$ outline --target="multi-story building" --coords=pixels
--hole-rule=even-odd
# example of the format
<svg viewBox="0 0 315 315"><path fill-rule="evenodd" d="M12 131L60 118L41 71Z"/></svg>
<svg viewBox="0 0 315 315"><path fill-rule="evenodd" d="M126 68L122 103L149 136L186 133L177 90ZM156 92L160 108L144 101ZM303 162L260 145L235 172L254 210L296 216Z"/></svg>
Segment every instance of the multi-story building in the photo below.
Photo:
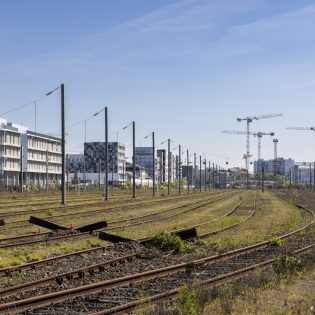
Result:
<svg viewBox="0 0 315 315"><path fill-rule="evenodd" d="M151 147L136 147L135 150L135 154L136 164L140 165L140 167L144 167L146 170L150 178L153 178L153 148ZM156 157L155 157L154 162L156 167L158 165ZM156 172L155 177L157 173L157 168L156 170Z"/></svg>
<svg viewBox="0 0 315 315"><path fill-rule="evenodd" d="M125 146L118 142L108 142L108 171L109 169L108 178L109 184L116 185L121 185L123 181L123 175L124 177L126 159L125 154ZM86 174L101 173L101 178L104 178L105 174L105 142L91 142L87 143L84 143L84 154L85 170Z"/></svg>
<svg viewBox="0 0 315 315"><path fill-rule="evenodd" d="M291 169L291 181L295 184L306 184L304 185L314 184L314 167L313 163L299 162L297 162ZM290 178L290 176L287 177Z"/></svg>
<svg viewBox="0 0 315 315"><path fill-rule="evenodd" d="M254 174L260 174L262 170L262 166L264 166L264 172L267 173L275 173L280 175L287 176L288 175L290 170L294 165L294 160L290 159L278 158L276 160L272 159L273 160L262 160L254 161Z"/></svg>
<svg viewBox="0 0 315 315"><path fill-rule="evenodd" d="M68 154L67 157L68 168L67 168L69 175L69 181L73 181L83 183L104 183L105 175L105 142L89 142L84 144L84 154ZM125 176L126 166L125 147L123 144L116 142L108 142L108 181L109 185L114 185L118 186L123 184L126 180L126 174Z"/></svg>
<svg viewBox="0 0 315 315"><path fill-rule="evenodd" d="M13 127L12 124L7 124L7 121L4 119L0 119L0 184L7 187L12 186L17 186L19 182L20 168L21 146L20 137L20 133L17 127Z"/></svg>
<svg viewBox="0 0 315 315"><path fill-rule="evenodd" d="M37 185L46 187L52 184L55 185L60 183L62 171L62 161L61 142L60 138L49 136L31 131L27 131L21 134L21 142L23 150L23 173L24 183L27 185Z"/></svg>
<svg viewBox="0 0 315 315"><path fill-rule="evenodd" d="M153 185L153 181L151 177L149 177L149 176L146 169L137 164L136 163L135 174L135 182L137 187L152 187ZM126 162L126 175L125 179L132 182L133 178L133 164L128 162Z"/></svg>
<svg viewBox="0 0 315 315"><path fill-rule="evenodd" d="M0 166L0 183L7 187L18 186L21 180L23 174L23 185L30 185L46 186L51 183L58 184L61 179L61 165L62 161L61 152L61 139L29 131L27 127L8 122L4 119L0 119L0 155L1 159ZM22 159L21 156L21 148L22 150Z"/></svg>
<svg viewBox="0 0 315 315"><path fill-rule="evenodd" d="M161 150L157 150L158 168L159 172L158 170L157 178L159 183L166 183L168 180L168 161L166 151L165 149L159 149Z"/></svg>
<svg viewBox="0 0 315 315"><path fill-rule="evenodd" d="M181 170L182 168L182 178L186 178L187 181L189 185L192 185L193 183L193 168L194 170L193 166L182 165Z"/></svg>
<svg viewBox="0 0 315 315"><path fill-rule="evenodd" d="M67 159L67 172L70 173L83 173L84 171L84 154L67 154L66 161Z"/></svg>

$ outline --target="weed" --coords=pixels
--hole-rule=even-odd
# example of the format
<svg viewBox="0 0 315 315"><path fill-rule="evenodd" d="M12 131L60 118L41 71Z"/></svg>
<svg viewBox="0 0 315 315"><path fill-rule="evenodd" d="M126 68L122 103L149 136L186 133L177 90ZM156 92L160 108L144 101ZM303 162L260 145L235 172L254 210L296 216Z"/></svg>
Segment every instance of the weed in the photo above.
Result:
<svg viewBox="0 0 315 315"><path fill-rule="evenodd" d="M137 303L137 315L146 315L151 314L151 306L149 302L147 301L147 297L145 293L143 292L140 293L139 299Z"/></svg>
<svg viewBox="0 0 315 315"><path fill-rule="evenodd" d="M104 242L98 239L88 239L87 241L87 245L91 245L89 246L93 248L96 247L102 247L104 244Z"/></svg>
<svg viewBox="0 0 315 315"><path fill-rule="evenodd" d="M178 298L178 307L177 305L178 313L180 315L201 315L203 311L203 308L199 302L197 295L195 290L187 285L184 285L184 286L180 288Z"/></svg>
<svg viewBox="0 0 315 315"><path fill-rule="evenodd" d="M47 216L52 216L56 213L55 212L53 209L49 209L51 210L48 210L47 214L49 215Z"/></svg>
<svg viewBox="0 0 315 315"><path fill-rule="evenodd" d="M284 245L284 241L281 239L277 237L273 237L269 240L269 244L272 246L277 247L282 247Z"/></svg>
<svg viewBox="0 0 315 315"><path fill-rule="evenodd" d="M30 253L26 255L26 260L29 262L33 262L38 261L42 259L41 255L36 253Z"/></svg>
<svg viewBox="0 0 315 315"><path fill-rule="evenodd" d="M188 244L187 244L183 241L177 236L165 231L162 231L162 232L158 234L153 237L152 242L153 246L155 246L163 250L173 250L177 253L181 253L194 251L193 250L193 246Z"/></svg>
<svg viewBox="0 0 315 315"><path fill-rule="evenodd" d="M276 257L275 261L273 265L273 270L274 270L276 274L282 274L286 273L293 274L297 273L302 270L303 265L301 259L293 256L287 255L284 255Z"/></svg>

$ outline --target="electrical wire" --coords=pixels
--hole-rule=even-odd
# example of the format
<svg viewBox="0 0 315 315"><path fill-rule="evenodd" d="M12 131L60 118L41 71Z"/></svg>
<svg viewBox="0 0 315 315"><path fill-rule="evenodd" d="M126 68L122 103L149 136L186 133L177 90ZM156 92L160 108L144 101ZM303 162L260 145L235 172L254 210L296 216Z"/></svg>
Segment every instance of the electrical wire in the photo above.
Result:
<svg viewBox="0 0 315 315"><path fill-rule="evenodd" d="M30 102L20 106L14 108L8 111L1 113L0 112L0 116L3 116L8 114L19 110L25 108L38 102L51 94L55 91L60 88L59 85L58 87L53 90L52 90L44 95L43 95L36 99Z"/></svg>

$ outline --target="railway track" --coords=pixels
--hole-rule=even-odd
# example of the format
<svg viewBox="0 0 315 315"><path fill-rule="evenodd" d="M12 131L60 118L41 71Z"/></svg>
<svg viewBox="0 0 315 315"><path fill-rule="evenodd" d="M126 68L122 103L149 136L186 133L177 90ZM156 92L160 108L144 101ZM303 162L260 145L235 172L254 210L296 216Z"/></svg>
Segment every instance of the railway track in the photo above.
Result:
<svg viewBox="0 0 315 315"><path fill-rule="evenodd" d="M193 281L195 286L208 283L216 284L223 280L234 279L236 275L241 276L258 268L270 266L274 260L274 255L280 251L290 251L296 254L312 250L315 246L314 239L305 239L301 247L301 239L297 238L287 242L285 248L279 248L270 246L269 242L263 242L221 254L207 257L183 263L148 270L144 272L136 272L128 275L105 280L50 293L40 290L41 295L4 303L0 305L0 314L13 314L25 311L32 308L27 314L37 314L36 309L42 314L58 313L63 309L72 310L66 314L80 314L79 310L89 310L85 313L112 314L116 312L124 312L135 307L139 298L139 292L146 292L150 294L149 301L156 301L164 297L176 296L180 286L184 283ZM303 228L282 236L281 239L287 239L303 229ZM130 303L126 303L128 296L136 300ZM158 290L167 291L157 295L153 293ZM114 305L119 300L123 303L118 306ZM80 274L76 271L79 278L83 276L84 272ZM93 275L86 268L85 272ZM55 304L52 309L51 304Z"/></svg>
<svg viewBox="0 0 315 315"><path fill-rule="evenodd" d="M34 206L42 204L43 200L46 200L46 202L53 203L59 205L60 199L60 194L47 194L47 193L39 195L29 195L29 193L22 195L18 193L12 196L7 194L2 195L0 199L0 209L4 209L17 207ZM67 195L67 202L80 201L84 201L87 199L99 198L97 199L103 200L104 198L102 191L92 192L87 192L83 191L78 194L77 192L69 193ZM113 201L117 199L121 200L122 198L127 200L131 198L132 192L124 193L121 191L119 192L115 192L114 194L111 192L109 201ZM137 198L151 198L152 195L149 191L141 193L137 192ZM193 195L196 192L192 192Z"/></svg>
<svg viewBox="0 0 315 315"><path fill-rule="evenodd" d="M5 276L9 276L14 273L24 271L22 270L38 269L39 267L54 263L60 261L58 260L67 259L75 256L88 255L93 255L97 253L103 253L109 246L100 247L89 249L78 251L77 252L58 256L42 260L23 264L18 266L14 266L0 269L0 275ZM149 242L152 237L153 236L141 238L134 240L142 244ZM234 212L239 206L242 201L239 201L232 209L232 210L228 212L224 215L218 218L218 219L230 214ZM177 230L170 232L179 232ZM216 219L212 220L215 221ZM17 246L16 245L11 247ZM209 222L206 223L209 224Z"/></svg>
<svg viewBox="0 0 315 315"><path fill-rule="evenodd" d="M72 288L61 292L50 293L37 297L27 299L20 301L10 302L0 305L0 311L5 311L5 309L18 309L23 312L30 307L40 307L52 303L64 301L69 298L72 294L76 296L82 296L105 290L111 290L115 287L123 287L128 284L128 285L149 280L152 282L165 276L166 277L181 273L187 274L187 271L198 270L203 266L211 264L211 270L217 264L223 261L244 257L254 252L261 258L265 259L274 254L274 249L267 241L256 244L218 255L211 256L189 262L146 271L129 275L125 277L118 277L110 280L100 281L95 284ZM115 263L120 262L118 258L111 262L107 262L106 266L103 264L88 266L82 269L74 270L70 273L65 273L61 275L47 279L44 279L42 284L38 282L30 284L26 284L0 292L0 296L9 296L28 289L40 286L48 282L62 283L64 279L72 280L78 278L82 279L86 275L92 276L96 273L103 273L108 266L115 267ZM279 237L285 239L289 238L312 225L314 222L314 218L310 223L297 230ZM125 261L131 258L135 258L140 253L131 253L132 257L127 256L120 258ZM297 250L297 243L291 241L290 250ZM307 246L314 246L314 244L307 244ZM110 314L106 310L104 314ZM253 256L249 258L253 261ZM27 289L27 285L32 286ZM130 307L132 303L127 303ZM266 262L258 262L257 264L262 263Z"/></svg>
<svg viewBox="0 0 315 315"><path fill-rule="evenodd" d="M75 256L94 255L97 253L102 253L107 250L108 246L104 246L100 247L95 248L78 251L77 252L50 258L28 263L22 265L9 267L0 269L0 275L7 276L11 275L14 273L19 272L24 270L37 269L42 266L44 266L48 264L52 264L57 261L64 259L67 259ZM144 243L148 241L151 237L145 237L147 238L143 238L136 240L137 242ZM223 216L228 215L232 213L238 207L240 203L237 203L237 205L233 207L234 208ZM207 224L209 223L208 221ZM177 231L172 231L175 232Z"/></svg>
<svg viewBox="0 0 315 315"><path fill-rule="evenodd" d="M118 230L123 228L155 222L173 218L189 212L194 211L216 202L234 195L235 194L226 194L213 200L213 199L205 201L205 199L200 200L190 203L167 209L161 211L148 214L136 217L123 219L109 222L108 223L109 228L105 231L111 231ZM88 236L92 235L88 232L84 233L74 233L62 235L61 236L49 237L51 235L51 232L44 232L42 233L32 234L15 237L11 237L6 239L0 239L0 249L10 248L23 246L28 245L32 245L44 242L66 239L76 238L84 236ZM124 222L132 221L141 220L148 217L153 217L160 214L171 211L180 209L186 207L190 207L178 213L173 214L160 218L156 218L141 222L122 225L115 227L116 226L110 227L113 225ZM39 237L37 236L41 236L45 238L34 240L33 238ZM24 240L17 243L13 241L17 240Z"/></svg>
<svg viewBox="0 0 315 315"><path fill-rule="evenodd" d="M132 202L125 204L120 204L105 208L103 204L101 209L99 209L72 213L62 214L58 217L68 217L72 215L75 216L80 216L86 214L88 215L92 213L109 213L118 209L120 210L126 210L138 206L152 205L163 202L164 203L175 201L179 199L181 200L190 199L194 196L194 197L205 196L205 193L190 195L183 196L179 196L165 197L153 199L137 202ZM21 215L27 215L31 214L34 215L40 213L46 212L48 210L52 208L46 208L31 210L27 210L17 211L9 213L1 213L0 215L1 219L5 219L11 217L15 217ZM22 220L17 220L12 222L8 222L5 226L1 227L0 226L0 230L4 230L8 227L13 228L15 227L10 225L25 222L28 220L26 218ZM86 208L87 206L91 206L91 204L85 205L87 204L79 205L66 205L67 212L69 209L73 209L77 210ZM45 217L51 219L56 218L59 216L57 215L51 216ZM62 208L61 211L65 211L65 208ZM225 194L220 192L218 195ZM100 205L100 203L96 203L96 205ZM211 192L210 195L214 195ZM22 227L22 225L16 227Z"/></svg>
<svg viewBox="0 0 315 315"><path fill-rule="evenodd" d="M102 195L88 195L82 194L82 196L74 196L72 200L68 200L68 204L65 206L58 203L58 200L54 201L47 200L45 197L37 202L31 203L27 202L19 203L15 203L10 200L6 203L4 202L0 204L0 216L21 215L29 212L35 209L27 209L30 207L41 206L41 207L34 210L38 211L42 211L43 212L49 210L53 207L57 211L62 211L66 208L71 207L88 205L90 206L94 205L98 205L103 206L104 204L109 204L116 203L120 204L127 201L133 201L130 203L135 203L139 201L148 201L152 200L152 195L141 195L136 197L136 199L133 199L129 196L122 196L118 195L109 199L109 201L105 203ZM155 196L154 200L160 200L177 198L182 197L182 198L195 196L214 193L218 193L218 191L211 190L213 191L201 192L192 192L188 194L177 195L163 195L163 194ZM14 209L22 208L26 210L20 210L14 211ZM43 208L43 201L46 204ZM92 199L98 199L96 201ZM91 201L86 201L91 199ZM1 211L2 210L7 210L5 211Z"/></svg>
<svg viewBox="0 0 315 315"><path fill-rule="evenodd" d="M51 220L58 219L55 221L61 220L65 218L69 218L84 217L89 216L92 214L105 213L110 213L118 210L120 211L127 210L136 206L154 205L159 202L162 202L162 200L152 200L149 202L145 202L129 204L126 204L118 206L114 206L109 208L105 208L93 210L78 212L56 215L41 217L42 219ZM19 220L8 222L2 229L9 228L17 228L27 226L24 224L18 224L28 222L28 219ZM196 200L196 201L200 200L201 201L210 197L216 197L217 195L210 194L209 196L205 195L200 196L201 198ZM231 193L221 193L217 196L223 196L231 194ZM178 198L181 200L185 200L190 198L184 197L177 197L175 200ZM163 199L164 202L169 201L173 202L173 199L169 200L170 199ZM159 213L159 210L154 213ZM199 195L196 196L199 197Z"/></svg>
<svg viewBox="0 0 315 315"><path fill-rule="evenodd" d="M130 302L98 311L94 310L98 308L104 308L104 304L106 303L118 304L108 300L108 296L104 298L105 293L94 300L94 302L98 303L98 306L92 305L92 309L94 308L92 315L121 314L129 314L137 308L140 301L142 304L151 303L155 303L168 302L176 300L181 288L182 287L176 287L165 292L151 295L148 297L135 299L131 302ZM250 275L258 271L261 271L273 265L275 261L275 257L261 262L219 275L213 277L208 279L199 281L191 284L191 288L213 287L228 283ZM315 249L315 242L292 252L293 255L298 256L304 255ZM32 312L28 312L27 314L32 314ZM124 297L120 297L120 299L124 299Z"/></svg>

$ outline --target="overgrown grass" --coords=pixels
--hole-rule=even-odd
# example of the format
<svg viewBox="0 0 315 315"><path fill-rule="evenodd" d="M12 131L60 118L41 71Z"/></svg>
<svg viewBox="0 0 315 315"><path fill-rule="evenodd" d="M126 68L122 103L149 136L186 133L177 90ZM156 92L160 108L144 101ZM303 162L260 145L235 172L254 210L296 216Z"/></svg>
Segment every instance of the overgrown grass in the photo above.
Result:
<svg viewBox="0 0 315 315"><path fill-rule="evenodd" d="M300 258L294 256L288 255L283 255L276 257L275 261L273 265L273 270L274 270L276 274L284 274L286 273L292 275L290 274L295 274L301 271L303 266L302 261Z"/></svg>
<svg viewBox="0 0 315 315"><path fill-rule="evenodd" d="M177 253L183 253L192 252L194 249L193 245L189 244L186 243L177 236L168 232L164 231L163 231L153 237L151 243L154 246L159 248L160 249L168 251L171 250L175 251Z"/></svg>
<svg viewBox="0 0 315 315"><path fill-rule="evenodd" d="M277 247L282 247L284 245L284 241L281 239L277 237L273 237L269 240L269 244L272 246Z"/></svg>
<svg viewBox="0 0 315 315"><path fill-rule="evenodd" d="M273 268L263 271L258 271L253 275L223 286L209 292L208 297L209 302L205 309L203 315L223 315L227 314L240 315L265 315L269 314L276 315L310 315L314 314L315 299L313 290L315 281L314 254L303 257L303 260L298 257L287 255L277 257Z"/></svg>
<svg viewBox="0 0 315 315"><path fill-rule="evenodd" d="M66 240L44 244L39 244L37 245L20 247L13 249L5 249L0 251L0 268L5 268L7 267L19 265L24 263L36 261L57 255L66 254L80 250L98 247L107 245L107 243L103 241L96 238L86 238L88 239L72 240Z"/></svg>
<svg viewBox="0 0 315 315"><path fill-rule="evenodd" d="M267 191L263 194L258 192L258 200L256 213L253 218L236 228L211 236L204 241L210 246L219 252L254 243L269 240L271 240L274 236L284 232L295 230L311 220L311 216L304 211L279 199L273 194Z"/></svg>

